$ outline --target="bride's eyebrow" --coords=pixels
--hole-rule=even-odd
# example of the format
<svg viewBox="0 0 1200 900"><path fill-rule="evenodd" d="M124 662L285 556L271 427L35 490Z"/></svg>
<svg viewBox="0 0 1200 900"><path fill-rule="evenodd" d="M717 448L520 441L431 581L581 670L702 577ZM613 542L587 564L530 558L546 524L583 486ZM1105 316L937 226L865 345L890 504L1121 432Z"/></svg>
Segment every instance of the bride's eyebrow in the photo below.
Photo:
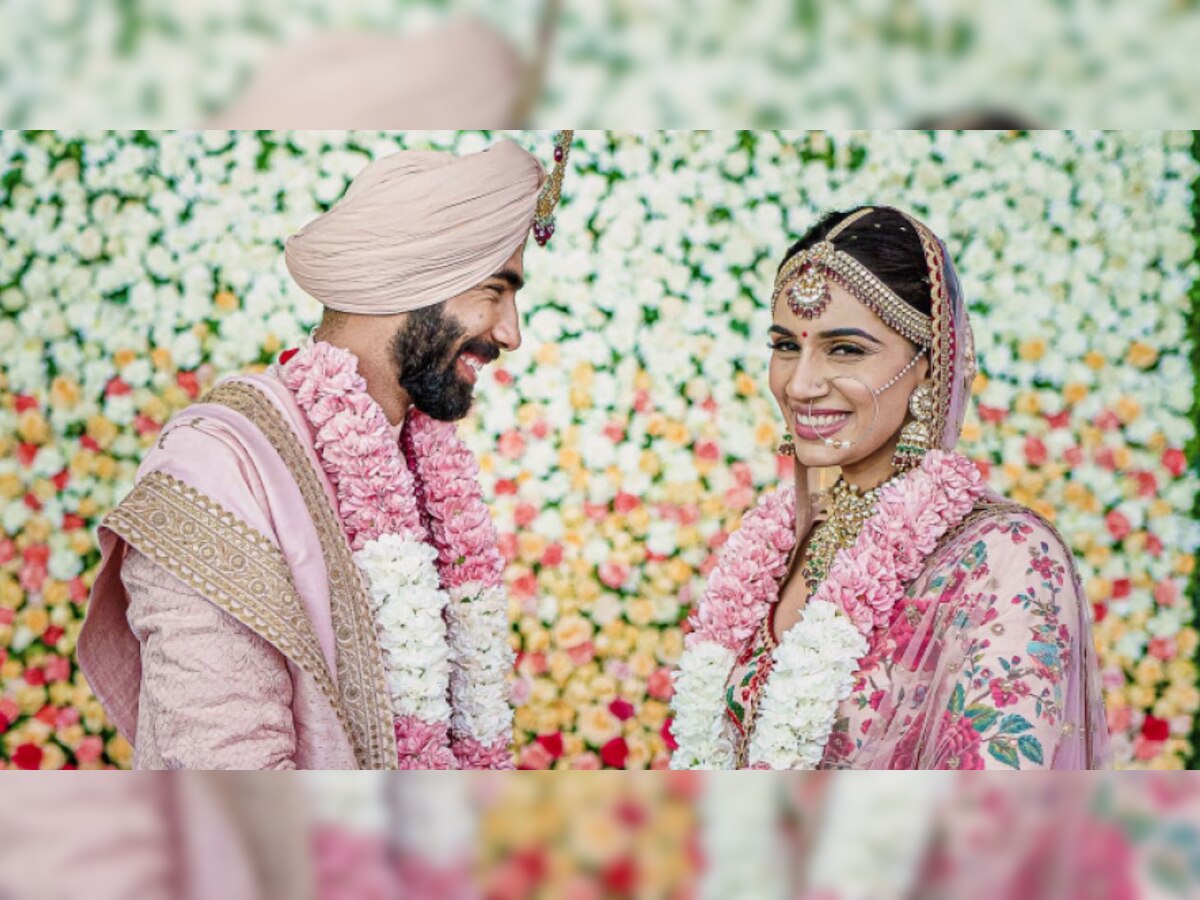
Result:
<svg viewBox="0 0 1200 900"><path fill-rule="evenodd" d="M795 337L795 334L791 331L783 326L774 323L769 330L770 333L777 334L787 337Z"/></svg>
<svg viewBox="0 0 1200 900"><path fill-rule="evenodd" d="M867 332L857 328L839 328L820 332L818 337L825 340L847 337L860 337L882 346L883 342Z"/></svg>

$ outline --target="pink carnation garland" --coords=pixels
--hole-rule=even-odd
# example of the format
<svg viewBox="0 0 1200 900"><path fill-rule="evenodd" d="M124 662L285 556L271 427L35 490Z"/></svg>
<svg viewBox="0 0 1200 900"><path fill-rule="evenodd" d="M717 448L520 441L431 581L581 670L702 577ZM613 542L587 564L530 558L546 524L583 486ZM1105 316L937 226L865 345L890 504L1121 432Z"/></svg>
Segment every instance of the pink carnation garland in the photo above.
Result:
<svg viewBox="0 0 1200 900"><path fill-rule="evenodd" d="M894 606L920 572L942 536L966 517L987 489L975 464L953 451L928 451L919 467L882 488L875 512L865 524L855 544L838 552L828 576L809 601L827 601L843 612L866 638L888 625ZM687 639L687 653L705 653L704 646L717 646L736 657L775 603L795 539L795 489L789 485L763 497L726 544L697 611L693 630ZM723 707L719 697L690 698L677 694L672 705L679 715L690 704L715 710ZM725 685L705 676L705 689L723 693Z"/></svg>
<svg viewBox="0 0 1200 900"><path fill-rule="evenodd" d="M414 410L405 426L405 439L416 474L414 478L380 406L370 397L353 353L323 342L311 342L280 365L280 373L312 426L316 453L336 492L339 515L352 550L359 551L369 542L387 534L434 544L442 589L450 591L472 581L495 591L502 589L503 560L498 551L496 534L478 484L478 467L471 452L460 442L451 423L441 423ZM499 737L486 745L468 735L451 735L446 723L425 721L414 715L401 715L395 721L400 769L513 768L507 736ZM507 632L488 637L507 643ZM504 711L511 722L511 708Z"/></svg>

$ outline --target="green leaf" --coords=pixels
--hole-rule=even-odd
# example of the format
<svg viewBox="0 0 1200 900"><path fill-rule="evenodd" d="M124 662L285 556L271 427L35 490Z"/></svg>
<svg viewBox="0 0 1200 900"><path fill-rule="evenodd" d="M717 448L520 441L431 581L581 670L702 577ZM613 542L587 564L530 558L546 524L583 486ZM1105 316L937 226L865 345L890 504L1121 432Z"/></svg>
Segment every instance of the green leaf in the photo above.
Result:
<svg viewBox="0 0 1200 900"><path fill-rule="evenodd" d="M1020 734L1032 730L1033 726L1027 719L1020 715L1013 714L1005 717L1001 725L1000 731L1004 734Z"/></svg>
<svg viewBox="0 0 1200 900"><path fill-rule="evenodd" d="M1018 746L1022 755L1031 762L1037 765L1042 765L1044 761L1043 749L1039 740L1032 735L1023 735L1018 740Z"/></svg>
<svg viewBox="0 0 1200 900"><path fill-rule="evenodd" d="M965 704L965 692L962 685L958 684L953 691L949 706L949 710L953 715L962 716Z"/></svg>
<svg viewBox="0 0 1200 900"><path fill-rule="evenodd" d="M1019 770L1020 766L1017 748L1013 745L1011 741L1003 740L994 740L988 744L988 752L993 758L1015 770Z"/></svg>
<svg viewBox="0 0 1200 900"><path fill-rule="evenodd" d="M974 729L978 732L982 733L991 727L999 717L1000 713L996 709L980 704L976 704L966 709L966 716L972 720Z"/></svg>

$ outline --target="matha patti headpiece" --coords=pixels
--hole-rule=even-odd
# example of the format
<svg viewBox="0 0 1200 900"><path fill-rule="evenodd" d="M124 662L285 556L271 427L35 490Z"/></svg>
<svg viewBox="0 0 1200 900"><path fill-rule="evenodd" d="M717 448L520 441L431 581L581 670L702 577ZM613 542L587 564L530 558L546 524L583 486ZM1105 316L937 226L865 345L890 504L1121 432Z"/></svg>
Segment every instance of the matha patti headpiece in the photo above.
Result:
<svg viewBox="0 0 1200 900"><path fill-rule="evenodd" d="M798 317L812 319L820 316L830 301L829 280L835 280L873 311L891 328L918 345L928 348L933 340L932 319L910 306L864 265L849 254L836 248L833 241L852 225L876 210L869 206L849 216L841 222L819 243L794 255L781 269L776 279L772 299L773 309L781 294L785 294L790 308Z"/></svg>
<svg viewBox="0 0 1200 900"><path fill-rule="evenodd" d="M574 130L562 130L555 133L554 167L538 198L534 216L533 232L535 239L540 246L545 246L555 231L555 223L553 212L560 199L562 185L566 164L574 134Z"/></svg>

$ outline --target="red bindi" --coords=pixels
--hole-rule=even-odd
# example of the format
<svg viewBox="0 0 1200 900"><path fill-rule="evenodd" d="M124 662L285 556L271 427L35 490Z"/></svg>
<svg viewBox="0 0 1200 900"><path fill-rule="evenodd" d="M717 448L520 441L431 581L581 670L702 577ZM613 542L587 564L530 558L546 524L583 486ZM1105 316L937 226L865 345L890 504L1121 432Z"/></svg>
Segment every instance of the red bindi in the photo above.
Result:
<svg viewBox="0 0 1200 900"><path fill-rule="evenodd" d="M808 337L808 333L806 332L802 332L802 336L803 338L807 338Z"/></svg>

